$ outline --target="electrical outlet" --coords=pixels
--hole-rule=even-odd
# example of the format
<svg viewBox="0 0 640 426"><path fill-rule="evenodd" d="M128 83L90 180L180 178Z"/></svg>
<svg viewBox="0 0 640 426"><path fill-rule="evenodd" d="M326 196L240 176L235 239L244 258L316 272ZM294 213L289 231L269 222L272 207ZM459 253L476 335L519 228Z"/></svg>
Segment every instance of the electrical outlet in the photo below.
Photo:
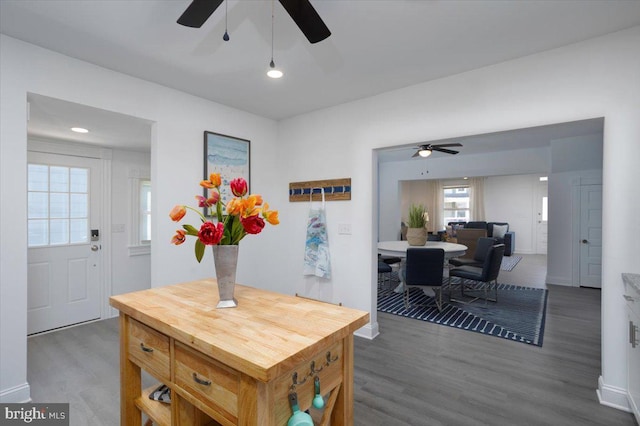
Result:
<svg viewBox="0 0 640 426"><path fill-rule="evenodd" d="M339 224L338 227L338 234L346 235L350 235L351 233L351 224Z"/></svg>

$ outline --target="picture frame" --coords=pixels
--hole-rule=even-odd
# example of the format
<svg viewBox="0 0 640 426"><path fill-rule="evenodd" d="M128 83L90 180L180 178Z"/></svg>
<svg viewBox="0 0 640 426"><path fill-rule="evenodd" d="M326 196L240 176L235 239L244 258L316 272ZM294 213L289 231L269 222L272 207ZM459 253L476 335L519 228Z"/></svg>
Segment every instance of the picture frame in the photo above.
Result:
<svg viewBox="0 0 640 426"><path fill-rule="evenodd" d="M221 201L226 204L233 196L230 189L230 181L236 178L241 177L246 180L248 187L248 192L250 192L250 141L248 140L209 131L204 131L204 179L209 179L210 173L220 173L222 184L220 188ZM205 216L209 217L215 215L215 209L209 209L205 207L204 212ZM204 196L208 197L208 190L204 189Z"/></svg>

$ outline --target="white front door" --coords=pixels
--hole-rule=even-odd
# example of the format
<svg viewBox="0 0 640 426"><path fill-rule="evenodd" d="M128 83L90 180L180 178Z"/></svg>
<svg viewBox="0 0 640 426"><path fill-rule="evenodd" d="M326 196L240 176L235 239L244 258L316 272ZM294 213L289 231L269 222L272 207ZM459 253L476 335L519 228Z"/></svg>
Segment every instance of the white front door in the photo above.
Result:
<svg viewBox="0 0 640 426"><path fill-rule="evenodd" d="M101 174L100 159L29 152L28 159L28 334L36 333L78 323L101 318L101 243L99 237L92 237L92 230L100 230L100 200Z"/></svg>
<svg viewBox="0 0 640 426"><path fill-rule="evenodd" d="M548 186L546 181L541 181L536 188L536 216L537 220L536 227L536 254L547 254L548 228Z"/></svg>
<svg viewBox="0 0 640 426"><path fill-rule="evenodd" d="M588 287L601 288L602 250L602 185L585 185L580 187L580 203L581 207L580 228L580 280L579 285L583 287Z"/></svg>

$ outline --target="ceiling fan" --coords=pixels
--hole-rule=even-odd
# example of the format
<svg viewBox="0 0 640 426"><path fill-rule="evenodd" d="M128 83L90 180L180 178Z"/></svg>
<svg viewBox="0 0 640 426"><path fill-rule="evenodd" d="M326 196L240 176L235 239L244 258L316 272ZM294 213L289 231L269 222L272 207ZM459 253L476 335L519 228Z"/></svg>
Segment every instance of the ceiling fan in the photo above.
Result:
<svg viewBox="0 0 640 426"><path fill-rule="evenodd" d="M278 0L289 14L293 20L309 41L311 44L316 43L325 39L332 34L311 4L309 0ZM196 28L200 28L218 7L222 4L223 0L193 0L177 21L180 25Z"/></svg>
<svg viewBox="0 0 640 426"><path fill-rule="evenodd" d="M442 152L449 154L458 154L459 151L451 150L443 147L453 147L455 146L462 147L463 145L459 143L449 143L447 144L427 144L419 145L417 150L412 157L420 156L425 158L431 155L433 151L437 151Z"/></svg>

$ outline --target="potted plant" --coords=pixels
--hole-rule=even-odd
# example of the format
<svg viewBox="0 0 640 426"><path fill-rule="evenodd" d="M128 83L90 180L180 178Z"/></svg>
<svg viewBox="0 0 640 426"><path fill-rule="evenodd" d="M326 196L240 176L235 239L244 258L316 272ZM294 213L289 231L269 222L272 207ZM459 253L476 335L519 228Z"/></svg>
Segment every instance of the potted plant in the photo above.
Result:
<svg viewBox="0 0 640 426"><path fill-rule="evenodd" d="M424 246L427 240L427 234L426 225L428 216L425 207L420 204L411 204L409 211L407 238L409 245L414 246Z"/></svg>

